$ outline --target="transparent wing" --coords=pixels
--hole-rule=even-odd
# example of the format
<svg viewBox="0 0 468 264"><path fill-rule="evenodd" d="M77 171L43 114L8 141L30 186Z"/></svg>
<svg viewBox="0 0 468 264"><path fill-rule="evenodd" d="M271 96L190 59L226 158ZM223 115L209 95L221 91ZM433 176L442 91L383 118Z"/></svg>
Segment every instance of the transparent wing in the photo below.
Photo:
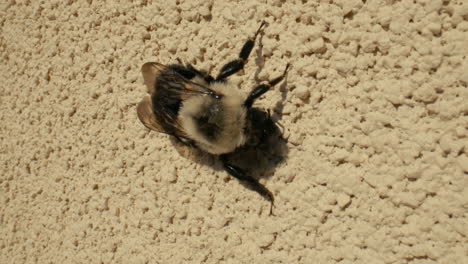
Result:
<svg viewBox="0 0 468 264"><path fill-rule="evenodd" d="M219 98L219 96L216 92L201 84L192 81L184 77L173 68L174 65L168 66L155 62L148 62L143 65L141 69L145 84L148 90L148 93L152 94L158 90L156 83L159 79L158 85L164 85L166 89L167 89L182 96L183 99L191 95L196 95L194 94L203 95L201 94L208 95Z"/></svg>
<svg viewBox="0 0 468 264"><path fill-rule="evenodd" d="M164 133L165 133L164 129L162 127L158 122L155 117L153 112L152 107L151 97L148 95L143 98L143 100L138 104L137 109L137 114L140 121L149 129Z"/></svg>
<svg viewBox="0 0 468 264"><path fill-rule="evenodd" d="M159 63L153 62L148 62L143 65L141 70L142 72L145 84L147 86L148 92L150 94L154 93L156 89L155 85L156 81L156 79L161 73L167 69L167 66L164 65Z"/></svg>
<svg viewBox="0 0 468 264"><path fill-rule="evenodd" d="M180 125L178 121L178 110L182 102L192 96L211 96L214 98L219 98L222 96L205 86L192 81L184 77L180 72L185 66L173 65L168 66L155 62L147 62L142 67L142 73L147 90L151 96L147 96L137 105L137 113L140 120L147 128L160 132L169 134L180 137L186 137L186 133Z"/></svg>

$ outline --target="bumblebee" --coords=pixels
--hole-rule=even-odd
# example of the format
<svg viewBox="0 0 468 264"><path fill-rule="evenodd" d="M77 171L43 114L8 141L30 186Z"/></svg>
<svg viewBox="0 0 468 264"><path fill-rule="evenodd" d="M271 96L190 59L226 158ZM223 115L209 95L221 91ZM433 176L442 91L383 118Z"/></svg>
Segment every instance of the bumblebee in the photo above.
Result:
<svg viewBox="0 0 468 264"><path fill-rule="evenodd" d="M142 67L142 74L149 93L137 106L137 114L139 119L147 128L173 136L180 142L184 144L218 156L225 170L231 175L240 180L248 183L260 194L271 202L270 214L274 203L273 194L256 179L248 175L245 171L229 162L228 155L239 149L254 148L264 143L267 137L276 127L270 116L257 108L253 107L254 102L271 88L283 80L289 68L288 63L282 75L271 80L258 85L249 94L245 94L226 79L232 75L242 70L254 46L256 39L267 22L262 22L255 34L245 42L239 54L238 58L225 64L215 78L205 71L198 70L191 65L182 63L166 65L155 62L145 63Z"/></svg>

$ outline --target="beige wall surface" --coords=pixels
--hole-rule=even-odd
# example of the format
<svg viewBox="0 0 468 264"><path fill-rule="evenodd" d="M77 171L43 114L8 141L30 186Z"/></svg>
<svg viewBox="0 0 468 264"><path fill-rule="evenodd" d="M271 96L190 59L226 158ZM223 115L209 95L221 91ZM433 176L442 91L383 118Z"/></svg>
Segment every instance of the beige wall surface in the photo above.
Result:
<svg viewBox="0 0 468 264"><path fill-rule="evenodd" d="M53 1L3 0L0 8L0 263L373 263L468 263L468 1L462 0L212 1L92 1ZM137 118L136 106L146 93L140 69L145 62L176 63L178 59L215 74L228 61L236 58L245 40L253 35L263 19L269 24L260 35L244 71L229 80L246 94L258 83L278 76L288 62L292 65L287 78L256 102L256 106L268 109L282 125L287 155L282 163L255 176L275 195L274 215L268 215L269 202L227 174L215 158L190 159L179 153L168 136L146 129Z"/></svg>

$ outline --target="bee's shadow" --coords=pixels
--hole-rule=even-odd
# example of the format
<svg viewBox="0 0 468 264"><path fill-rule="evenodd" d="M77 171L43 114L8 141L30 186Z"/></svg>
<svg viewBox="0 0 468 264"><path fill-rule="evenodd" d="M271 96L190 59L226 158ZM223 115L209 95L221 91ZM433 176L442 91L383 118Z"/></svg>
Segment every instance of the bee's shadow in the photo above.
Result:
<svg viewBox="0 0 468 264"><path fill-rule="evenodd" d="M261 80L259 76L261 71L265 68L265 58L263 54L263 38L265 34L262 30L259 36L258 45L256 52L256 57L255 62L257 66L257 69L254 74L254 79L257 84L265 80ZM277 102L274 108L273 119L278 121L282 119L282 113L284 106L284 102L286 101L288 92L287 85L287 73L283 83L279 86L279 90L281 93L281 100Z"/></svg>
<svg viewBox="0 0 468 264"><path fill-rule="evenodd" d="M259 178L268 178L274 175L276 168L284 162L287 158L289 151L286 140L282 136L280 130L275 123L275 130L271 132L261 145L254 147L241 148L233 152L228 154L228 158L229 162L245 171L248 175L258 179ZM207 153L197 148L189 146L183 144L173 137L171 137L171 142L174 146L180 155L201 165L208 166L217 171L224 171L223 164L218 158L218 156Z"/></svg>
<svg viewBox="0 0 468 264"><path fill-rule="evenodd" d="M263 55L263 38L265 34L263 31L262 31L259 36L258 45L256 52L256 57L255 62L257 66L257 69L254 74L254 80L258 83L262 81L259 79L259 75L262 70L263 70L265 62L265 59Z"/></svg>

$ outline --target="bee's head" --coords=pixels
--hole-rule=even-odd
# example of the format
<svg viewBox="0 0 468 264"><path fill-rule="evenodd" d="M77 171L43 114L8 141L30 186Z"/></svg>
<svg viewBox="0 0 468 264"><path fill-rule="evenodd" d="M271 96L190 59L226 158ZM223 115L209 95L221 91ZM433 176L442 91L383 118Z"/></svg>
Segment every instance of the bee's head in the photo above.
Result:
<svg viewBox="0 0 468 264"><path fill-rule="evenodd" d="M245 145L251 147L255 147L266 143L270 135L278 134L279 130L276 124L271 118L270 114L263 110L256 108L252 107L247 109L247 118L244 131L246 135L247 140Z"/></svg>

